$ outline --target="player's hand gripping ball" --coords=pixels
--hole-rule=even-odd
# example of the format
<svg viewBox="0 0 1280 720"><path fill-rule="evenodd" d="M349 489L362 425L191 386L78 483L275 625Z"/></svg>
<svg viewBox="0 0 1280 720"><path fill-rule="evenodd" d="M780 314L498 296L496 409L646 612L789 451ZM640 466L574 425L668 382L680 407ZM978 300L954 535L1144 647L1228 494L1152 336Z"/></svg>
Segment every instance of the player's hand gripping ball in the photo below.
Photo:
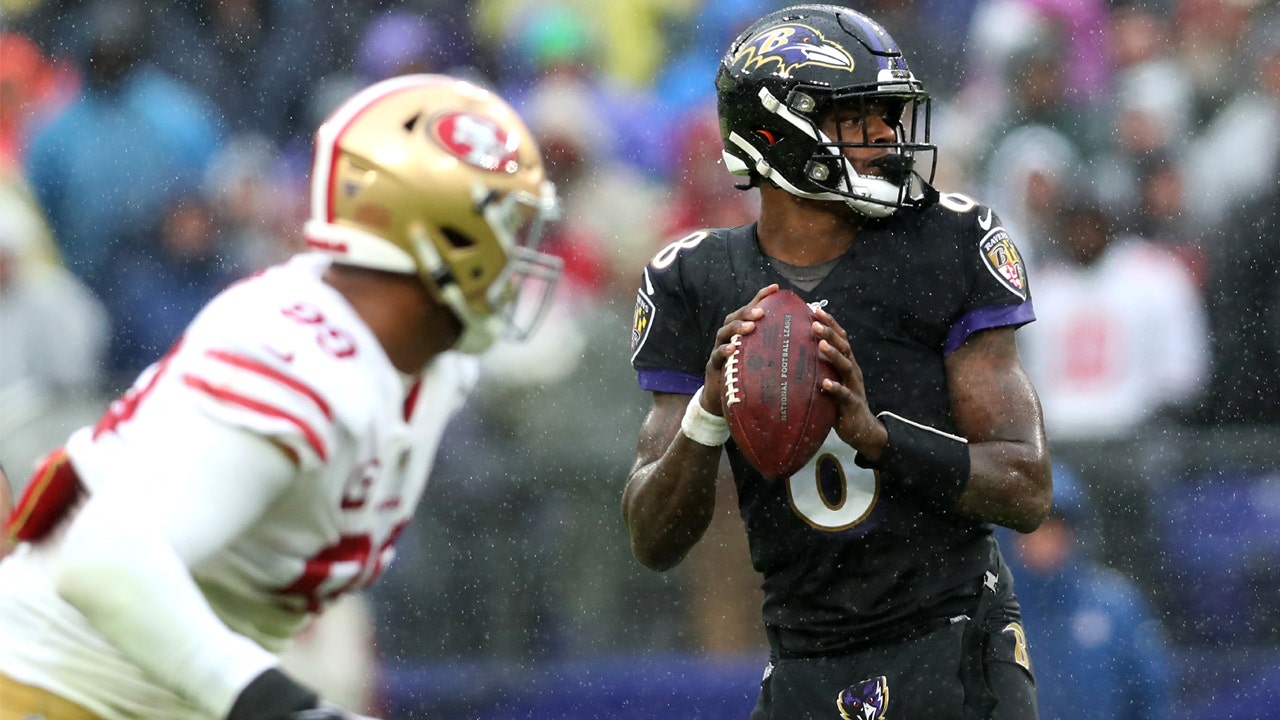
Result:
<svg viewBox="0 0 1280 720"><path fill-rule="evenodd" d="M764 313L751 333L733 338L735 348L725 367L723 407L733 440L749 461L767 478L786 479L807 464L826 439L835 421L837 409L834 400L821 390L823 378L835 378L834 370L818 351L819 337L812 332L813 311L799 296L789 290L781 290L765 297L758 305Z"/></svg>

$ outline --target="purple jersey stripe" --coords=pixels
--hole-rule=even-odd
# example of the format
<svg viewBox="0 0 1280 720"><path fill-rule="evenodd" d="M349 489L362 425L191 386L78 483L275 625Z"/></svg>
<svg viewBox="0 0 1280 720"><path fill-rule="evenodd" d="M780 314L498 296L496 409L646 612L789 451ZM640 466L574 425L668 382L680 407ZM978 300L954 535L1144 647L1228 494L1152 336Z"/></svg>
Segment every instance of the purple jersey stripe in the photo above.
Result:
<svg viewBox="0 0 1280 720"><path fill-rule="evenodd" d="M1028 300L1016 305L983 307L966 314L954 324L949 332L944 348L944 355L948 355L958 349L969 336L981 330L1006 326L1019 326L1036 320L1032 301Z"/></svg>
<svg viewBox="0 0 1280 720"><path fill-rule="evenodd" d="M704 378L677 371L667 370L639 370L638 375L638 382L641 389L647 391L685 394L692 395L703 385Z"/></svg>

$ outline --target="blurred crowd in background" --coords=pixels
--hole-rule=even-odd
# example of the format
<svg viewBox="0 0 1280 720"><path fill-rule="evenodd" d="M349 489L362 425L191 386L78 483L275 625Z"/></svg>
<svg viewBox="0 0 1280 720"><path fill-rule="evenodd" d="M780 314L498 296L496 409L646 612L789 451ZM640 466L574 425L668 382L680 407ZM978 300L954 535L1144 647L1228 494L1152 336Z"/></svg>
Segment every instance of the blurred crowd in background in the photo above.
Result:
<svg viewBox="0 0 1280 720"><path fill-rule="evenodd" d="M0 459L20 486L35 455L60 441L167 348L201 305L228 283L300 250L312 132L335 104L368 83L405 72L445 72L494 88L523 114L540 143L567 210L548 242L567 265L556 309L530 346L500 347L486 359L488 379L448 441L417 525L405 533L398 560L369 599L380 658L390 664L486 657L516 662L662 649L721 655L762 651L755 586L729 483L709 541L672 574L648 574L631 561L617 503L646 403L629 366L629 330L640 269L666 243L699 228L751 221L756 194L737 190L721 161L713 79L720 57L741 28L784 3L768 0L172 0L0 0ZM869 0L847 4L883 22L933 96L932 136L940 147L937 186L995 207L1027 261L1038 320L1020 333L1024 361L1041 394L1055 455L1092 501L1090 555L1152 607L1116 623L1157 623L1175 650L1221 643L1280 649L1280 483L1274 452L1280 433L1280 18L1273 0ZM1172 589L1175 582L1219 582L1213 602ZM1230 630L1202 621L1206 612L1237 612ZM1088 628L1060 639L1097 647ZM1224 506L1197 514L1207 496Z"/></svg>

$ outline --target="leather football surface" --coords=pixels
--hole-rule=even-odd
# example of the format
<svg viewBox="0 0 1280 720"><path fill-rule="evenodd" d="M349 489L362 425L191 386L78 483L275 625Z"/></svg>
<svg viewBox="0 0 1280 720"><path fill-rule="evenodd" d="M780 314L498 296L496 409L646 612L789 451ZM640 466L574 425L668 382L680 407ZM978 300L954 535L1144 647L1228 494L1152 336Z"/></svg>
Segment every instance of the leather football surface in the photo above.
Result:
<svg viewBox="0 0 1280 720"><path fill-rule="evenodd" d="M780 290L763 299L758 305L765 313L751 333L734 337L735 351L726 363L723 405L733 440L748 460L767 478L785 479L800 469L812 458L828 435L836 418L836 404L821 388L822 379L835 377L834 370L818 351L819 338L812 331L813 311L798 295L788 290Z"/></svg>

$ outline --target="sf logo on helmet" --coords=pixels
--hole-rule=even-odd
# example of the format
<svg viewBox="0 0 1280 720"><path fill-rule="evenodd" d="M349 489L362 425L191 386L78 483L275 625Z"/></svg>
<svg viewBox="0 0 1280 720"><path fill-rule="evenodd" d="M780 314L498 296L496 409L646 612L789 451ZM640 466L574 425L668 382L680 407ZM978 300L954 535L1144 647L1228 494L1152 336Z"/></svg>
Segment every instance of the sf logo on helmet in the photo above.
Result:
<svg viewBox="0 0 1280 720"><path fill-rule="evenodd" d="M437 119L433 127L435 141L448 152L469 165L485 170L515 173L519 168L517 152L519 141L518 135L509 133L495 121L489 118L471 113L457 112L446 114Z"/></svg>
<svg viewBox="0 0 1280 720"><path fill-rule="evenodd" d="M851 71L855 68L853 58L842 46L826 40L816 29L797 23L789 23L768 28L746 42L735 55L732 64L746 73L776 62L779 76L788 77L795 68L811 65L815 65Z"/></svg>

